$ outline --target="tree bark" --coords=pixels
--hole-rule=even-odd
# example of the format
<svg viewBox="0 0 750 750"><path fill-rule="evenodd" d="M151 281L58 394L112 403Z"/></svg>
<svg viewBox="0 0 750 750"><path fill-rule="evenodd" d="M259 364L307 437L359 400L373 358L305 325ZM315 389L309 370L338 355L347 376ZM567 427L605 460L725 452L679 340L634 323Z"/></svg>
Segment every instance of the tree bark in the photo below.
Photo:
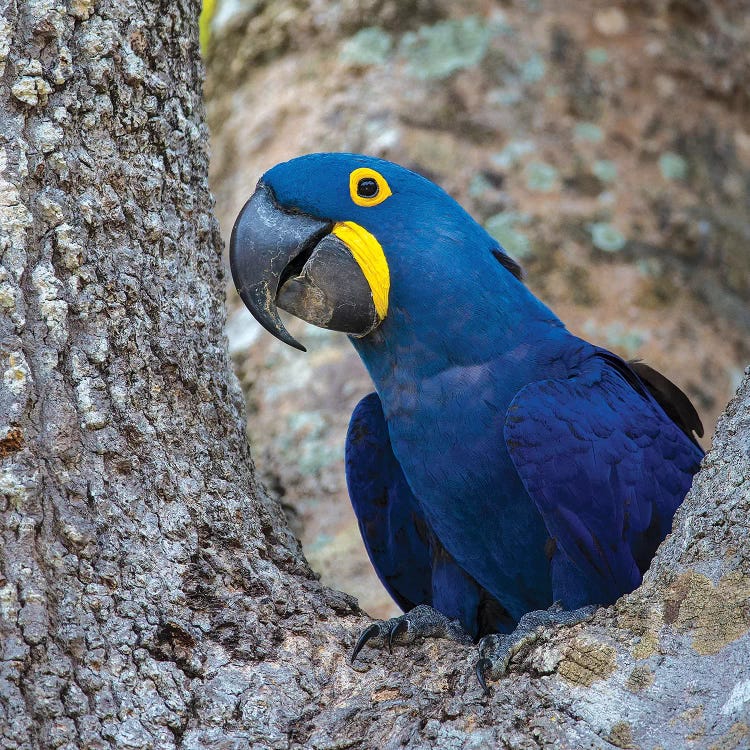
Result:
<svg viewBox="0 0 750 750"><path fill-rule="evenodd" d="M389 654L367 649L359 671L346 662L353 640L367 622L349 596L323 588L310 571L279 509L256 483L245 437L242 399L225 352L221 245L209 195L195 1L70 0L66 7L44 0L0 1L0 308L0 533L0 746L7 748L268 748L511 747L743 747L750 743L750 644L748 611L750 544L744 526L750 507L750 382L747 378L719 426L711 453L642 587L583 626L544 637L484 699L471 672L474 654L451 643L433 642Z"/></svg>

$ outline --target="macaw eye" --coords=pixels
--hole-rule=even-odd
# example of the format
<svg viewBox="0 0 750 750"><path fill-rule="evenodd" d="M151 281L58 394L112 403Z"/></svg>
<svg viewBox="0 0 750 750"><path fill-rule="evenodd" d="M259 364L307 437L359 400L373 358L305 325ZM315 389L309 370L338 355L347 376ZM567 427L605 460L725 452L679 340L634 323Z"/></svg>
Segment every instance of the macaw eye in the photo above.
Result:
<svg viewBox="0 0 750 750"><path fill-rule="evenodd" d="M392 192L385 178L376 170L368 168L358 168L351 173L349 181L350 195L354 203L360 206L370 207L380 204L390 196Z"/></svg>
<svg viewBox="0 0 750 750"><path fill-rule="evenodd" d="M363 178L359 180L357 187L357 193L360 198L372 198L376 196L379 191L379 187L376 181L371 178Z"/></svg>

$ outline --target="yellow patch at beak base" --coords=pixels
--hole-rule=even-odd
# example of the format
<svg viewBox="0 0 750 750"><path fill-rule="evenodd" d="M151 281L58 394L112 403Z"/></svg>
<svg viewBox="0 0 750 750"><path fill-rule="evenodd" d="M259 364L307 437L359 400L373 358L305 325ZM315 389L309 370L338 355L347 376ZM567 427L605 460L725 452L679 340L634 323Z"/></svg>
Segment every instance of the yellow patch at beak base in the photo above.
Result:
<svg viewBox="0 0 750 750"><path fill-rule="evenodd" d="M375 237L363 227L354 222L347 221L335 224L332 233L346 244L360 268L370 287L376 311L382 322L386 316L388 309L388 302L390 282L389 268L381 245Z"/></svg>

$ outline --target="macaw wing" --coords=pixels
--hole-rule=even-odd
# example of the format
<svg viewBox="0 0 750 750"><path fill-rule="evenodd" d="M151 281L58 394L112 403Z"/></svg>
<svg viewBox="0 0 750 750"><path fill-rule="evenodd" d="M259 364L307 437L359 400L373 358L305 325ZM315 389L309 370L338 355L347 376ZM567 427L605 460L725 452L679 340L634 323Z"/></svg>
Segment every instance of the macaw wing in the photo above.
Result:
<svg viewBox="0 0 750 750"><path fill-rule="evenodd" d="M507 412L504 431L508 451L529 495L541 513L556 550L553 557L553 594L568 607L589 603L607 604L638 585L659 543L671 529L672 516L688 490L703 451L667 415L631 368L623 361L607 352L589 359L578 374L567 379L534 382L518 392Z"/></svg>
<svg viewBox="0 0 750 750"><path fill-rule="evenodd" d="M362 399L353 412L347 435L345 455L347 485L362 537L369 556L379 578L389 593L403 610L407 611L419 604L432 604L431 556L427 523L394 455L380 400L375 392Z"/></svg>

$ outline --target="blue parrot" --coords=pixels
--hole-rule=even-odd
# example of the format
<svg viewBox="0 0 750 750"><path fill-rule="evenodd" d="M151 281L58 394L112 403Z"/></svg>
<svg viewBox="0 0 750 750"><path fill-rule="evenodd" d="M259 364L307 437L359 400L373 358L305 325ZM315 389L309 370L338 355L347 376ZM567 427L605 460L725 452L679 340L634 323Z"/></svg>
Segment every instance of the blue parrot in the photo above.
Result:
<svg viewBox="0 0 750 750"><path fill-rule="evenodd" d="M436 184L396 164L362 155L332 153L302 156L268 170L236 220L230 245L231 271L240 296L259 322L280 339L304 351L279 320L278 306L313 324L348 333L377 390L361 400L352 415L346 442L346 474L350 496L369 557L383 584L405 615L372 625L361 636L352 659L367 641L389 645L425 636L443 636L467 643L479 641L478 679L502 675L511 657L540 625L577 622L638 586L704 456L694 436L704 431L689 398L665 377L641 362L629 362L576 336L524 285L519 267L478 223Z"/></svg>

